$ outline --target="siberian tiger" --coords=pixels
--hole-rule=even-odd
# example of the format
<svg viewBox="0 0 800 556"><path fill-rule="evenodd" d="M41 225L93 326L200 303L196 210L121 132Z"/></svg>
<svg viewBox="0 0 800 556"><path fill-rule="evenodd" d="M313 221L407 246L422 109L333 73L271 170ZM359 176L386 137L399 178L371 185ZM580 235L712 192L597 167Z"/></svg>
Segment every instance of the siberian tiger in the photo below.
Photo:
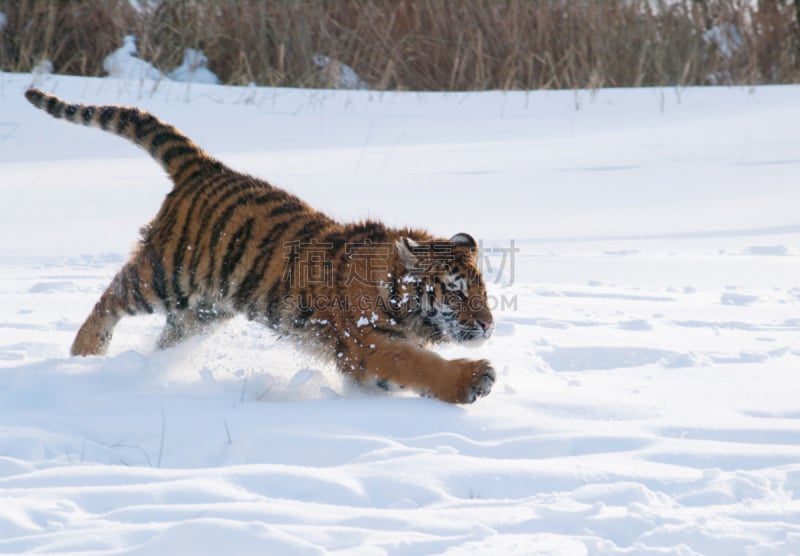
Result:
<svg viewBox="0 0 800 556"><path fill-rule="evenodd" d="M70 353L82 356L104 354L116 325L123 316L160 311L167 315L158 346L169 347L215 323L239 314L262 323L332 361L339 370L357 382L406 388L453 403L470 403L490 392L496 373L487 360L445 359L425 347L441 341L472 342L490 337L494 326L477 260L477 242L467 233L459 233L447 240L434 238L422 230L389 228L376 221L340 224L287 192L259 179L236 172L213 158L174 127L135 107L71 104L34 88L25 92L26 100L54 117L105 130L130 140L148 152L168 173L174 185L154 219L141 230L141 238L129 260L115 276L78 332Z"/></svg>

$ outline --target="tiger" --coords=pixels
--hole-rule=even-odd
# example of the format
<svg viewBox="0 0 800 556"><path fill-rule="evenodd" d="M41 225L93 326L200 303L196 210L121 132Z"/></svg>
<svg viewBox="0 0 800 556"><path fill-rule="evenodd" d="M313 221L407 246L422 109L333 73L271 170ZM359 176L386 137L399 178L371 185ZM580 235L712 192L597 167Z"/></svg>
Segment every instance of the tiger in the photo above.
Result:
<svg viewBox="0 0 800 556"><path fill-rule="evenodd" d="M152 221L141 229L140 237L126 263L113 278L78 331L71 348L72 356L104 355L116 325L123 317L158 312L167 316L157 347L169 348L238 314L261 324L328 361L357 384L377 386L386 390L403 389L454 404L468 404L490 393L497 374L488 360L446 359L429 348L444 341L475 345L491 337L495 325L479 263L479 248L473 236L460 232L447 239L437 238L422 229L391 228L373 219L341 224L290 193L263 180L235 171L206 153L177 128L134 106L71 104L56 96L31 87L24 94L29 103L58 119L98 128L125 138L147 151L169 176L173 185Z"/></svg>

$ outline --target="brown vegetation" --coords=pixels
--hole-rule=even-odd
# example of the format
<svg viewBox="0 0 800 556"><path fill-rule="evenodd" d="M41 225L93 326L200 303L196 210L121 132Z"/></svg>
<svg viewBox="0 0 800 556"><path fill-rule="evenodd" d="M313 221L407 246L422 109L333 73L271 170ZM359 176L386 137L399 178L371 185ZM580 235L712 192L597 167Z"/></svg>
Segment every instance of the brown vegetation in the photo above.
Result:
<svg viewBox="0 0 800 556"><path fill-rule="evenodd" d="M447 0L187 0L152 2L121 0L0 0L0 11L8 17L4 31L0 31L0 70L29 72L40 59L51 60L56 73L103 76L102 59L120 45L125 34L136 35L140 56L164 71L180 65L185 47L201 48L209 59L209 67L226 83L303 87L320 85L320 71L311 58L319 53L349 65L374 89L443 90L579 88L674 85L800 83L800 0ZM741 37L736 48L727 49L723 42L708 39L712 28L734 30Z"/></svg>

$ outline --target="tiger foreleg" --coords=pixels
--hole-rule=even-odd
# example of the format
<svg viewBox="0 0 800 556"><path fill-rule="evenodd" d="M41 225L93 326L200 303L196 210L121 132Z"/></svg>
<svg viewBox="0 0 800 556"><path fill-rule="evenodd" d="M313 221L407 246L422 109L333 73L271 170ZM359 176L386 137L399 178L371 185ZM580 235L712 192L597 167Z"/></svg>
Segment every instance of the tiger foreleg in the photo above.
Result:
<svg viewBox="0 0 800 556"><path fill-rule="evenodd" d="M371 343L367 349L362 344L359 356L352 356L342 351L340 357L337 353L337 364L341 370L359 382L375 381L378 385L393 384L402 388L408 388L449 403L471 403L490 392L495 379L495 372L488 360L470 360L464 359L448 360L432 352L408 343L396 340L388 340L380 343Z"/></svg>

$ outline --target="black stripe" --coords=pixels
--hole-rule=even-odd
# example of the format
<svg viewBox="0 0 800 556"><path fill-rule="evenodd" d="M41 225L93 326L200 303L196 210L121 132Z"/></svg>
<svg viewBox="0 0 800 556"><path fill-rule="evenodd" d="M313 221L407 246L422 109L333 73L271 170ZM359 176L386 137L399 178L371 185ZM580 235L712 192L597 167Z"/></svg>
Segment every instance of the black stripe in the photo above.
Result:
<svg viewBox="0 0 800 556"><path fill-rule="evenodd" d="M218 183L220 179L224 179L226 176L214 176L209 179L202 179L202 175L196 178L193 183L186 180L178 180L173 177L173 190L168 194L176 200L185 201L191 197L195 202L201 195L206 198L210 195L209 188L214 184ZM199 174L205 174L204 166L205 166L203 159L196 157L185 160L184 164L200 164Z"/></svg>
<svg viewBox="0 0 800 556"><path fill-rule="evenodd" d="M224 229L234 212L240 207L246 204L253 202L253 198L250 195L246 194L240 197L234 202L228 204L223 213L216 218L211 229L209 249L210 257L209 271L205 281L210 287L212 284L213 275L216 265L216 248L222 236ZM247 188L248 183L244 183L232 189L243 188ZM263 197L267 197L280 190L274 190Z"/></svg>
<svg viewBox="0 0 800 556"><path fill-rule="evenodd" d="M86 106L82 112L82 117L84 124L88 125L91 121L95 110L95 106Z"/></svg>
<svg viewBox="0 0 800 556"><path fill-rule="evenodd" d="M182 204L175 198L174 190L166 195L161 208L153 221L156 225L152 226L152 236L165 244L170 242L173 233L173 229L177 221L177 214Z"/></svg>
<svg viewBox="0 0 800 556"><path fill-rule="evenodd" d="M268 217L275 217L286 214L292 214L304 211L306 208L302 202L295 198L291 198L277 207L269 213Z"/></svg>
<svg viewBox="0 0 800 556"><path fill-rule="evenodd" d="M385 334L390 337L398 337L397 330L386 327L381 325L376 324L372 324L371 327L373 331ZM396 323L398 321L395 319Z"/></svg>
<svg viewBox="0 0 800 556"><path fill-rule="evenodd" d="M349 241L345 235L342 231L337 229L326 234L322 238L323 242L331 245L331 253L336 253Z"/></svg>
<svg viewBox="0 0 800 556"><path fill-rule="evenodd" d="M267 295L268 306L267 307L269 321L274 326L278 324L280 316L277 310L277 305L290 296L293 281L289 279L283 279L283 275L272 287ZM318 231L328 225L328 223L319 219L315 219L306 222L298 233L293 235L294 238L303 238L306 242ZM290 256L290 259L288 263L293 271L297 268L295 261L301 254L293 251ZM300 315L304 312L301 308ZM286 240L282 244L286 246ZM300 302L300 298L298 298L298 303Z"/></svg>
<svg viewBox="0 0 800 556"><path fill-rule="evenodd" d="M280 201L284 204L292 202L298 202L298 200L288 193L284 191L265 184L269 189L266 193L254 198L252 201L253 205L259 206Z"/></svg>
<svg viewBox="0 0 800 556"><path fill-rule="evenodd" d="M140 287L141 286L138 266L132 265L131 264L128 278L130 282L133 299L137 307L144 310L148 313L152 314L154 310L151 305L147 302L142 294Z"/></svg>
<svg viewBox="0 0 800 556"><path fill-rule="evenodd" d="M217 218L212 227L210 234L209 254L210 260L208 272L206 279L206 284L210 287L212 286L216 263L216 249L218 244L222 237L225 227L229 221L231 216L243 203L241 198L235 202L228 205L221 215Z"/></svg>
<svg viewBox="0 0 800 556"><path fill-rule="evenodd" d="M153 290L156 295L162 302L167 311L171 311L171 305L167 291L166 284L166 279L164 269L162 264L151 256L151 262L153 269Z"/></svg>
<svg viewBox="0 0 800 556"><path fill-rule="evenodd" d="M117 130L116 130L119 135L123 135L129 124L130 124L138 120L138 109L126 108L119 111L119 116L117 120Z"/></svg>
<svg viewBox="0 0 800 556"><path fill-rule="evenodd" d="M169 142L177 142L182 145L186 145L187 141L186 137L171 130L163 130L156 133L152 139L150 145L150 149L149 151L151 155L155 156L160 147Z"/></svg>
<svg viewBox="0 0 800 556"><path fill-rule="evenodd" d="M198 218L195 214L198 202L203 201L198 213L205 214L197 231L188 265L190 285L190 291L196 290L195 272L200 260L201 251L198 247L207 225L209 213L206 209L210 201L205 189L199 187L194 189L174 189L168 196L173 198L172 203L176 207L170 211L168 220L169 224L167 228L170 235L179 221L177 215L181 207L185 206L187 198L191 197L188 208L182 221L183 223L176 249L173 254L173 264L176 274L186 254L190 235L189 231L191 222ZM188 162L191 163L198 162L197 158ZM220 179L227 176L219 176Z"/></svg>
<svg viewBox="0 0 800 556"><path fill-rule="evenodd" d="M43 101L44 96L43 92L37 89L30 88L26 91L25 95L28 100L37 107L41 107L42 99Z"/></svg>
<svg viewBox="0 0 800 556"><path fill-rule="evenodd" d="M245 190L245 194L242 195L233 202L228 204L222 214L217 217L214 221L211 234L212 242L211 246L214 247L219 239L219 235L230 217L236 209L245 205L257 205L264 202L265 199L273 200L277 193L284 193L276 190L255 198L249 193L250 183L243 183L232 188L221 197L217 203L219 207L232 196ZM210 219L212 210L204 216L203 224L207 224Z"/></svg>
<svg viewBox="0 0 800 556"><path fill-rule="evenodd" d="M211 181L205 184L207 187L203 190L208 196L209 202L213 199L216 206L218 208L227 200L234 195L239 192L251 189L251 184L244 181L242 176L236 173L226 174L215 175ZM212 198L221 193L223 194L217 200ZM206 218L210 218L210 213Z"/></svg>
<svg viewBox="0 0 800 556"><path fill-rule="evenodd" d="M186 249L185 243L183 244L180 243L173 254L173 265L172 286L176 296L178 299L178 306L184 306L188 305L188 296L184 293L180 283L181 276L185 273L185 268L183 262ZM190 271L189 286L189 295L195 290ZM190 260L190 267L191 265L191 258Z"/></svg>
<svg viewBox="0 0 800 556"><path fill-rule="evenodd" d="M291 280L283 280L285 273L281 273L280 277L271 285L266 294L265 314L271 326L278 328L282 315L280 308L283 304L284 299L289 295L290 285ZM279 248L285 248L287 242L286 233L288 229L274 239L272 249L272 253ZM289 256L289 260L285 265L292 265L292 260L300 254L293 252ZM271 263L276 259L272 256L263 269L266 271ZM298 237L297 233L292 233L290 237L293 239ZM304 229L311 222L307 222L303 225Z"/></svg>
<svg viewBox="0 0 800 556"><path fill-rule="evenodd" d="M281 304L282 298L279 294L279 290L282 289L283 282L280 278L268 289L266 296L266 302L265 315L270 325L276 327L279 325L281 316L278 310Z"/></svg>
<svg viewBox="0 0 800 556"><path fill-rule="evenodd" d="M204 175L215 184L221 179L226 179L232 177L246 179L246 177L231 170L221 163L206 156L200 156L205 153L198 153L197 157L193 159L188 159L181 164L174 174L174 178L176 183L189 183L194 180L200 175ZM192 167L193 163L200 165L188 176L182 178L182 174ZM262 185L263 182L256 180L250 180L256 185Z"/></svg>
<svg viewBox="0 0 800 556"><path fill-rule="evenodd" d="M196 211L198 203L202 200L202 204L199 210L200 214L205 214L209 199L206 190L199 187L193 190L185 190L184 195L188 196L191 191L191 199L184 219L178 244L175 254L176 265L179 258L183 256L188 247L190 223L198 217L194 215ZM193 289L195 285L194 272L199 261L200 250L197 248L201 242L201 238L206 228L207 221L204 217L199 228L195 238L189 263L190 281ZM173 189L173 193L177 196L177 192Z"/></svg>
<svg viewBox="0 0 800 556"><path fill-rule="evenodd" d="M173 254L173 264L174 272L173 283L176 283L177 278L177 274L183 267L182 263L185 258L188 249L189 231L190 223L193 218L193 214L197 202L203 193L199 190L195 192L184 217L181 233L177 246ZM196 262L199 262L199 257L200 251L195 243L192 247L189 259L189 290L193 292L196 288L196 283L194 279L194 273L196 269Z"/></svg>
<svg viewBox="0 0 800 556"><path fill-rule="evenodd" d="M221 206L225 201L235 194L248 188L241 180L241 176L234 174L221 174L223 175L214 176L212 180L208 180L200 182L203 186L202 192L206 195L206 200L207 204L211 204L212 200L216 208ZM210 219L211 214L203 213L206 220ZM220 195L219 199L214 198L218 195Z"/></svg>
<svg viewBox="0 0 800 556"><path fill-rule="evenodd" d="M290 226L290 222L283 222L273 227L270 231L261 241L257 247L259 254L251 266L241 283L234 297L236 310L241 310L245 304L251 303L251 296L261 283L264 277L264 273L270 262L272 262L275 252L280 246L278 240Z"/></svg>
<svg viewBox="0 0 800 556"><path fill-rule="evenodd" d="M102 129L107 130L109 129L111 121L116 111L114 107L110 106L102 107L101 112L99 119L99 123Z"/></svg>
<svg viewBox="0 0 800 556"><path fill-rule="evenodd" d="M183 271L183 266L178 262L173 266L172 281L171 279L172 284L173 296L175 300L176 308L183 309L187 307L189 301L188 297L184 292L180 284L180 278ZM176 254L176 259L178 258Z"/></svg>
<svg viewBox="0 0 800 556"><path fill-rule="evenodd" d="M263 182L253 180L237 174L227 179L213 190L210 195L214 195L235 181L235 186L227 190L219 199L215 200L216 208L220 208L228 200L235 195L244 191L250 194L240 196L233 205L238 206L246 204L257 206L292 197L287 193L275 188ZM215 210L213 209L204 214L201 228L205 229ZM251 196L255 186L260 186L268 192L256 197Z"/></svg>
<svg viewBox="0 0 800 556"><path fill-rule="evenodd" d="M297 233L296 237L306 240L312 239L315 235L326 227L331 225L331 221L322 218L318 216L318 217L306 223Z"/></svg>
<svg viewBox="0 0 800 556"><path fill-rule="evenodd" d="M297 299L296 312L292 320L292 326L296 328L305 328L308 323L308 321L314 313L313 304L313 294L312 294L306 290L302 290Z"/></svg>
<svg viewBox="0 0 800 556"><path fill-rule="evenodd" d="M117 314L120 310L124 310L128 315L132 316L136 314L136 305L132 301L130 273L132 265L128 264L120 272L114 280L114 293L116 309Z"/></svg>
<svg viewBox="0 0 800 556"><path fill-rule="evenodd" d="M201 167L195 170L192 174L185 178L182 178L181 175L195 164L199 164L199 160L195 159L188 159L179 166L174 175L177 186L177 182L184 183L191 181L196 178L198 174L206 173L207 171L205 167Z"/></svg>
<svg viewBox="0 0 800 556"><path fill-rule="evenodd" d="M137 141L141 144L146 136L151 133L154 122L158 123L155 117L147 113L140 113L135 125L135 134Z"/></svg>
<svg viewBox="0 0 800 556"><path fill-rule="evenodd" d="M271 286L267 294L266 316L272 326L278 326L281 315L278 310L283 300L289 295L292 281L283 279L285 273L282 273L281 277ZM307 241L318 231L326 227L329 223L318 218L311 220L307 220L300 230L291 235L291 239L301 239ZM286 263L290 268L294 269L294 261L300 254L293 251L290 255L290 260ZM287 242L285 238L283 242L275 241L272 252L279 247L285 247ZM313 218L310 214L307 218ZM265 268L269 266L269 261Z"/></svg>
<svg viewBox="0 0 800 556"><path fill-rule="evenodd" d="M199 176L205 174L215 174L215 169L209 165L206 161L200 158L186 159L176 171L174 175L175 185L189 183L195 180ZM188 176L182 178L182 174L196 164L200 166ZM224 177L222 176L209 176L212 177Z"/></svg>
<svg viewBox="0 0 800 556"><path fill-rule="evenodd" d="M46 108L47 112L52 115L58 117L58 109L61 103L58 98L52 96L48 98Z"/></svg>
<svg viewBox="0 0 800 556"><path fill-rule="evenodd" d="M190 279L190 283L193 290L197 289L197 271L201 258L206 251L205 249L201 250L200 247L203 243L203 239L207 236L208 225L214 211L209 206L215 193L222 190L234 183L240 184L231 188L225 193L224 198L233 195L238 190L243 188L239 181L240 176L234 175L232 176L219 176L223 178L221 183L215 187L213 192L209 195L205 189L198 188L196 192L190 210L194 210L196 202L202 197L202 203L197 211L202 217L192 244L193 250L189 265ZM192 215L187 215L187 224ZM185 249L185 242L183 238L181 239ZM188 228L185 233L188 237ZM220 204L216 200L215 204Z"/></svg>
<svg viewBox="0 0 800 556"><path fill-rule="evenodd" d="M78 105L74 104L70 104L64 109L64 113L67 119L71 121L75 121L75 116L78 110Z"/></svg>
<svg viewBox="0 0 800 556"><path fill-rule="evenodd" d="M167 167L174 159L188 155L197 155L197 149L193 147L188 146L184 143L170 148L160 156L160 161Z"/></svg>
<svg viewBox="0 0 800 556"><path fill-rule="evenodd" d="M223 259L219 280L220 284L221 295L224 299L226 295L230 284L228 283L230 276L233 272L244 254L248 244L252 236L252 230L254 223L254 219L250 218L235 233L228 245L227 251Z"/></svg>
<svg viewBox="0 0 800 556"><path fill-rule="evenodd" d="M191 205L183 221L184 225L181 238L182 244L181 248L186 247L186 235L188 235L186 228L197 201L203 195L204 190L199 187L195 189L185 188L178 189L178 184L173 182L175 187L167 194L167 198L162 205L162 214L157 217L160 222L168 222L164 229L164 235L168 237L172 235L176 225L180 222L177 215L185 203L184 201L191 196L192 200Z"/></svg>
<svg viewBox="0 0 800 556"><path fill-rule="evenodd" d="M200 190L199 185L207 186L208 184L203 181L203 178L207 173L200 158L189 158L184 161L179 169L172 175L174 186L174 190L184 191L187 195L190 191L199 191L207 194L211 193L206 189ZM196 164L200 166L191 173L184 177L181 174Z"/></svg>

